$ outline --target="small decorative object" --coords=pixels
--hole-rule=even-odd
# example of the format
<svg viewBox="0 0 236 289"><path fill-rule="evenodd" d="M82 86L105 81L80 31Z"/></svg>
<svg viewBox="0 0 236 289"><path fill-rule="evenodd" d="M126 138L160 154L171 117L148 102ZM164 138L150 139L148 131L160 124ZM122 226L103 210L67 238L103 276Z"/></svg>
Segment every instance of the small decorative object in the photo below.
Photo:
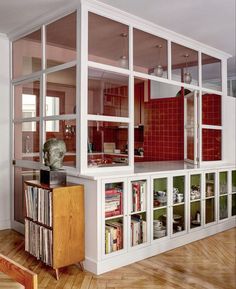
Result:
<svg viewBox="0 0 236 289"><path fill-rule="evenodd" d="M44 144L43 148L44 158L44 164L49 167L49 170L40 170L40 182L47 185L61 185L66 184L66 173L65 171L60 169L62 167L63 163L63 159L66 152L66 146L64 141L62 140L58 140L55 138L54 138L47 140Z"/></svg>
<svg viewBox="0 0 236 289"><path fill-rule="evenodd" d="M164 76L163 75L163 68L161 64L160 65L161 57L161 53L162 45L160 44L155 46L158 48L158 64L156 68L154 68L154 75L160 77Z"/></svg>

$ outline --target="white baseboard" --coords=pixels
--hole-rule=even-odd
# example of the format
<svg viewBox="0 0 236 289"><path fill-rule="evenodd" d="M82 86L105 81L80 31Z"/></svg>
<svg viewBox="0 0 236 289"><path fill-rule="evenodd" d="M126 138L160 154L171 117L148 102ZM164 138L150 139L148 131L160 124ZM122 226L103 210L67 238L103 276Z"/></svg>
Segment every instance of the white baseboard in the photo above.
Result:
<svg viewBox="0 0 236 289"><path fill-rule="evenodd" d="M202 229L192 232L190 232L180 236L172 238L166 238L163 240L157 240L152 243L146 245L148 246L137 248L135 251L134 248L129 252L114 256L98 262L89 258L86 258L85 263L85 269L95 274L101 274L118 268L159 254L176 248L187 244L210 236L223 231L236 227L236 216L225 221L211 226L203 227Z"/></svg>
<svg viewBox="0 0 236 289"><path fill-rule="evenodd" d="M0 220L0 230L11 229L11 223L10 219L6 220Z"/></svg>

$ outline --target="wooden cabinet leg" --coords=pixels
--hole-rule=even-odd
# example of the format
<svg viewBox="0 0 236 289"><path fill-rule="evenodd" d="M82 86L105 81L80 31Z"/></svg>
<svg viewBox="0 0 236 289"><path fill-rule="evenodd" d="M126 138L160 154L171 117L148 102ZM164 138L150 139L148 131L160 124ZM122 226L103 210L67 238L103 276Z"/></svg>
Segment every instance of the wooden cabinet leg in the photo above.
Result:
<svg viewBox="0 0 236 289"><path fill-rule="evenodd" d="M55 272L56 280L59 280L59 269L55 269Z"/></svg>
<svg viewBox="0 0 236 289"><path fill-rule="evenodd" d="M84 271L84 269L83 262L79 262L77 265L77 267L78 267L82 270L80 271Z"/></svg>

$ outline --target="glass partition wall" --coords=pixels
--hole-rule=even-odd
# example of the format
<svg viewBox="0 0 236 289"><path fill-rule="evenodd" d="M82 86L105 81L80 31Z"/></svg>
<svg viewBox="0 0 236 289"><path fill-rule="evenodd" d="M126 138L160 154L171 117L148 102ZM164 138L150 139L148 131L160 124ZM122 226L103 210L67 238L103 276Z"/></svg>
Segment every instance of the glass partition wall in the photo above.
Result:
<svg viewBox="0 0 236 289"><path fill-rule="evenodd" d="M84 1L84 9L63 15L12 41L12 69L14 158L18 166L23 167L33 166L40 167L42 160L42 145L48 139L53 137L66 140L67 154L64 160L65 167L85 172L100 170L121 170L124 166L128 169L132 169L135 161L186 160L185 151L189 160L209 161L222 159L222 97L225 87L222 77L226 68L225 56L195 44L160 28L145 27L130 19L121 18L115 13L111 13L105 7L90 9ZM194 117L197 121L198 129L193 129L192 114L184 126L185 97L189 93L198 94ZM191 107L191 98L187 98L187 106ZM157 115L164 115L161 119ZM79 28L82 22L83 29Z"/></svg>

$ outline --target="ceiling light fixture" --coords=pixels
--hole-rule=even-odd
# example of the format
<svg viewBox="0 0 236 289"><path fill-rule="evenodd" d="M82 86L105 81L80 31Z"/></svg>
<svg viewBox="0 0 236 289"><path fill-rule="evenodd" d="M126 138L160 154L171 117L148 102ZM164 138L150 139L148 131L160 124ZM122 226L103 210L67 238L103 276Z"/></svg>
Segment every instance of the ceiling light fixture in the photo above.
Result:
<svg viewBox="0 0 236 289"><path fill-rule="evenodd" d="M184 56L185 58L185 72L183 77L184 83L189 84L190 84L192 80L192 76L190 72L188 72L188 65L187 60L190 55L186 53Z"/></svg>
<svg viewBox="0 0 236 289"><path fill-rule="evenodd" d="M126 50L126 47L127 35L128 37L127 33L123 33L119 35L123 38L123 51L122 55L119 60L119 65L123 68L127 68L128 64L128 62Z"/></svg>
<svg viewBox="0 0 236 289"><path fill-rule="evenodd" d="M162 45L160 44L155 46L157 47L155 48L158 48L158 63L157 67L154 68L154 75L160 77L164 76L163 75L163 68L161 64L160 65L161 59L161 53Z"/></svg>

